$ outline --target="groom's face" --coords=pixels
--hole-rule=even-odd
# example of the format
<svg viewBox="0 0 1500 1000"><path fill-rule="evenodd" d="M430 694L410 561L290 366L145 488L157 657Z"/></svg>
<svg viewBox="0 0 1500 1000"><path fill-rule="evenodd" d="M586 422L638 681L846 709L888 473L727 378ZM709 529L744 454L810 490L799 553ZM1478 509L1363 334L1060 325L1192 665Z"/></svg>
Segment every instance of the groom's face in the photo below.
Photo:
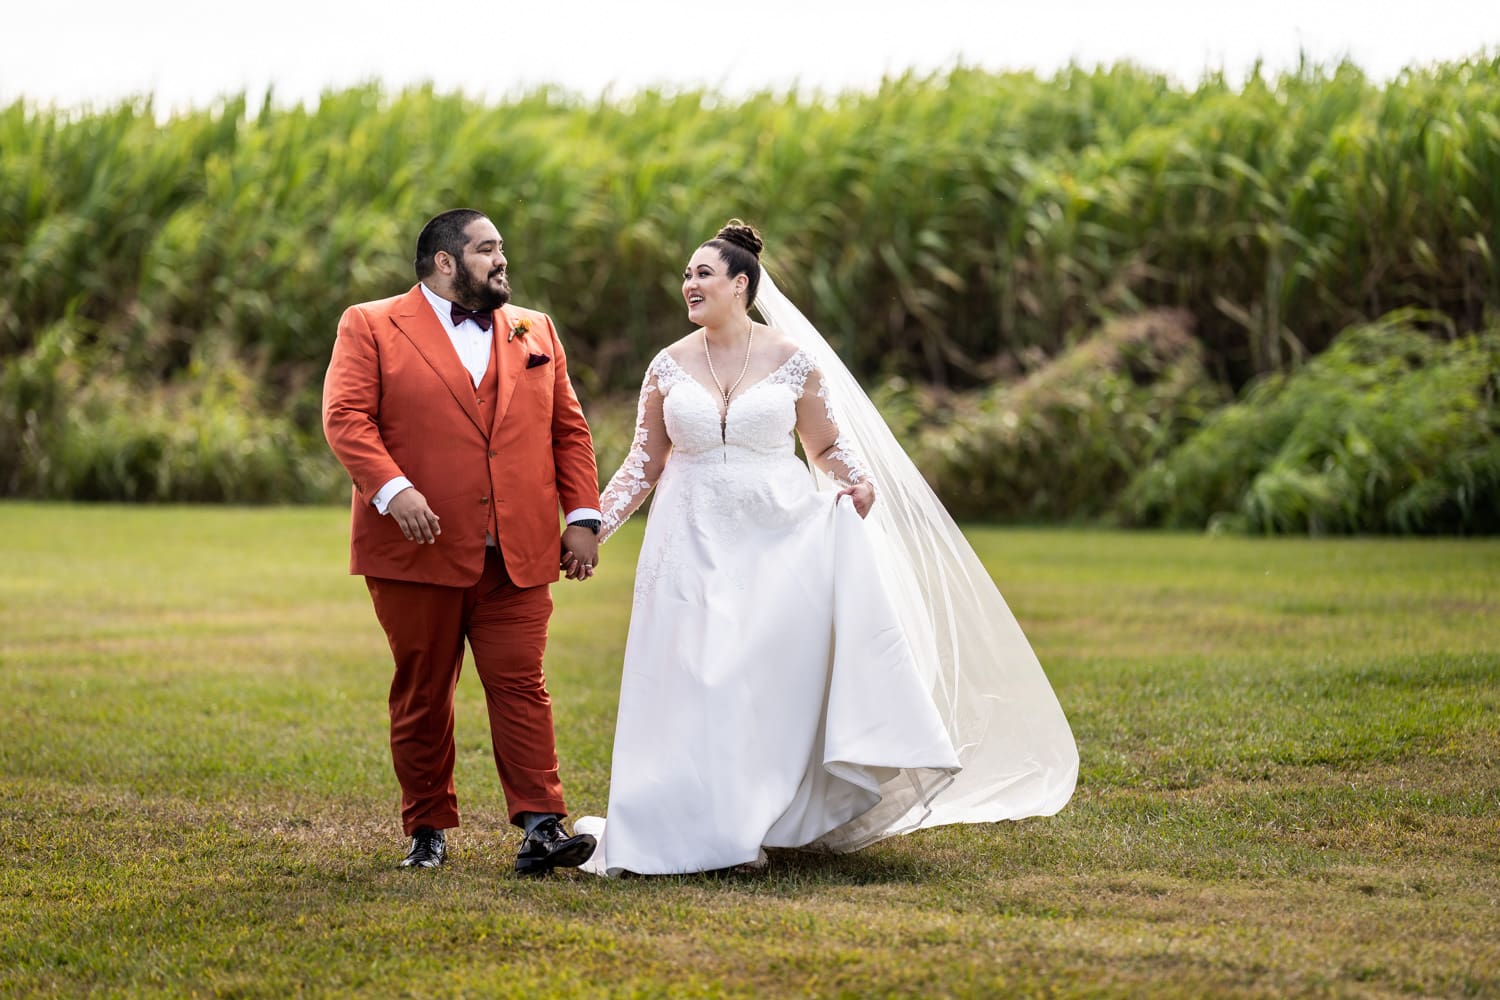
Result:
<svg viewBox="0 0 1500 1000"><path fill-rule="evenodd" d="M507 303L511 293L507 273L507 261L503 251L503 240L490 219L482 218L473 221L464 231L465 243L461 258L455 261L453 280L453 300L470 309L493 310Z"/></svg>

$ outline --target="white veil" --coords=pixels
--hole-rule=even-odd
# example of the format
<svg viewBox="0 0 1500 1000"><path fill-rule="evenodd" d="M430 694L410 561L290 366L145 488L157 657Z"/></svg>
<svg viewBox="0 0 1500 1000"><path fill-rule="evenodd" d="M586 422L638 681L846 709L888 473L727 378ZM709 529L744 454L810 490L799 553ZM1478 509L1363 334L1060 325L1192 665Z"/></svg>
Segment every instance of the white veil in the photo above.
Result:
<svg viewBox="0 0 1500 1000"><path fill-rule="evenodd" d="M932 775L902 772L882 786L883 803L823 841L831 849L850 850L892 834L951 823L986 822L1057 813L1071 797L1077 779L1078 753L1067 720L1032 649L986 569L860 386L821 334L783 294L763 269L754 305L767 324L783 331L818 363L840 431L840 446L858 454L876 482L877 500L866 522L881 575L963 767L951 782L933 782ZM812 468L820 486L833 488L824 474Z"/></svg>

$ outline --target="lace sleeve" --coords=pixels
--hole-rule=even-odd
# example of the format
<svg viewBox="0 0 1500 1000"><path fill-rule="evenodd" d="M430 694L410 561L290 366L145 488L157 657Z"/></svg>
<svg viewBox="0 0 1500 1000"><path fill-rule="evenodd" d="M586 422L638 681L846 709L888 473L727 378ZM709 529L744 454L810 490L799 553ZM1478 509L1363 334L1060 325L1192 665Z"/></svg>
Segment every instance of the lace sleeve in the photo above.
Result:
<svg viewBox="0 0 1500 1000"><path fill-rule="evenodd" d="M802 441L805 453L813 464L843 487L870 479L870 473L861 457L840 433L831 396L819 369L809 363L797 404L797 431Z"/></svg>
<svg viewBox="0 0 1500 1000"><path fill-rule="evenodd" d="M601 494L598 505L603 517L599 538L602 543L641 506L659 478L671 449L663 414L663 390L659 368L661 354L647 369L640 394L635 434L630 451Z"/></svg>

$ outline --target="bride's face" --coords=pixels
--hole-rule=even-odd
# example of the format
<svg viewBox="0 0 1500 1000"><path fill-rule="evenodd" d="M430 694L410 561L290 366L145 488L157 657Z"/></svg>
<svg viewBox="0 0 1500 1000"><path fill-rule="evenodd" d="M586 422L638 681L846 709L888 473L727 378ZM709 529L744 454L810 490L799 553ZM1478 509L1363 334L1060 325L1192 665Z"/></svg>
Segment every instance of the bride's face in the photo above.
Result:
<svg viewBox="0 0 1500 1000"><path fill-rule="evenodd" d="M737 311L742 311L743 297L736 297L736 290L742 292L749 278L742 275L731 279L728 274L728 265L716 248L700 247L691 258L683 275L682 291L687 307L689 321L701 326L717 325L731 319Z"/></svg>

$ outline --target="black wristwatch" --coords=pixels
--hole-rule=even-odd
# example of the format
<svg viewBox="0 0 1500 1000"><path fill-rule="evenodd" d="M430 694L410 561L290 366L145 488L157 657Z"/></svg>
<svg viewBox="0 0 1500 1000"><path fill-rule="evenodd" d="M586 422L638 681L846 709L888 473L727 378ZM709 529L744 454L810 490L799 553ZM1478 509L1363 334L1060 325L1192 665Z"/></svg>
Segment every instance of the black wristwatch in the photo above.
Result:
<svg viewBox="0 0 1500 1000"><path fill-rule="evenodd" d="M568 527L579 526L588 528L597 536L600 530L602 523L599 519L579 519L569 523Z"/></svg>

